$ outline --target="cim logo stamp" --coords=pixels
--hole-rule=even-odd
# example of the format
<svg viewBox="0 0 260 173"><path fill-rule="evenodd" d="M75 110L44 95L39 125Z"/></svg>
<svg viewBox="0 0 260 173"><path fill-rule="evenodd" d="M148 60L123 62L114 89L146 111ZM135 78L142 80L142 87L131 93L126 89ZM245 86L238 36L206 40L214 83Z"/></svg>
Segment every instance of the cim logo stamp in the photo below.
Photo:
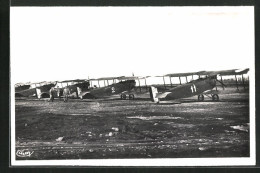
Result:
<svg viewBox="0 0 260 173"><path fill-rule="evenodd" d="M24 150L17 150L16 155L19 157L30 157L34 152L35 151L30 151L26 149Z"/></svg>

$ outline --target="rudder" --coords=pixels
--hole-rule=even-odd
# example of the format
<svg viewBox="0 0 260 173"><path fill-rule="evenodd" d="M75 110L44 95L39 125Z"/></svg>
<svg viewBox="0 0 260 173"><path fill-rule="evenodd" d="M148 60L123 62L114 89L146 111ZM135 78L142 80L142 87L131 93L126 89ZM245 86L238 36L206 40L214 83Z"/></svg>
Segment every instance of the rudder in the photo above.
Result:
<svg viewBox="0 0 260 173"><path fill-rule="evenodd" d="M149 88L150 96L150 97L153 102L157 102L158 103L159 102L159 98L156 97L156 95L158 92L157 88L156 88L152 86Z"/></svg>

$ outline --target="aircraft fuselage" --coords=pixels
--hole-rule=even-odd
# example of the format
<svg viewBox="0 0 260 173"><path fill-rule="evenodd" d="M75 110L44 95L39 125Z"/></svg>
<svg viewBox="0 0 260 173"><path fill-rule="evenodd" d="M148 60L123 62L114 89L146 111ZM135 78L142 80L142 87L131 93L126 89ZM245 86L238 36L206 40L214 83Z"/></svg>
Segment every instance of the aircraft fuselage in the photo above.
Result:
<svg viewBox="0 0 260 173"><path fill-rule="evenodd" d="M100 98L109 96L119 94L125 91L129 91L134 88L136 83L135 80L126 80L128 81L117 82L119 83L114 83L114 84L99 88L97 88L90 90L87 94L92 96L96 98Z"/></svg>
<svg viewBox="0 0 260 173"><path fill-rule="evenodd" d="M189 83L184 84L169 90L166 92L171 92L165 98L166 100L170 100L184 98L190 97L201 94L206 91L208 90L212 90L216 85L216 80L212 78L207 78L203 79L200 79L192 81Z"/></svg>

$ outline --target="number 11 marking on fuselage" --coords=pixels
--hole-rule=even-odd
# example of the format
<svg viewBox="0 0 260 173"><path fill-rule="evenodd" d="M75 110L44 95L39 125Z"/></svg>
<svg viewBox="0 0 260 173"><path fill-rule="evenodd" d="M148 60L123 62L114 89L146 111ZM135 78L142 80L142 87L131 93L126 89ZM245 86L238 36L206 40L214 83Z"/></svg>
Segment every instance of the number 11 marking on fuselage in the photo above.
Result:
<svg viewBox="0 0 260 173"><path fill-rule="evenodd" d="M193 84L191 87L191 89L192 93L196 92L196 86Z"/></svg>

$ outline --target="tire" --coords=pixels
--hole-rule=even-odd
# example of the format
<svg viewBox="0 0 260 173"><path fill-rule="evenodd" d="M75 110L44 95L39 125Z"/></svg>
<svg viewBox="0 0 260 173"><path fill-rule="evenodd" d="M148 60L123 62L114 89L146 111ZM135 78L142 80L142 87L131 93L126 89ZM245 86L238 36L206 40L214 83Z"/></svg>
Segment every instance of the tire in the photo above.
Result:
<svg viewBox="0 0 260 173"><path fill-rule="evenodd" d="M204 95L200 94L202 95L198 95L198 101L204 101Z"/></svg>
<svg viewBox="0 0 260 173"><path fill-rule="evenodd" d="M212 100L215 101L219 101L219 97L218 94L213 94L212 96Z"/></svg>
<svg viewBox="0 0 260 173"><path fill-rule="evenodd" d="M122 100L126 100L126 95L125 94L121 94L121 98Z"/></svg>
<svg viewBox="0 0 260 173"><path fill-rule="evenodd" d="M129 94L129 100L134 100L135 96L134 98L134 94Z"/></svg>

